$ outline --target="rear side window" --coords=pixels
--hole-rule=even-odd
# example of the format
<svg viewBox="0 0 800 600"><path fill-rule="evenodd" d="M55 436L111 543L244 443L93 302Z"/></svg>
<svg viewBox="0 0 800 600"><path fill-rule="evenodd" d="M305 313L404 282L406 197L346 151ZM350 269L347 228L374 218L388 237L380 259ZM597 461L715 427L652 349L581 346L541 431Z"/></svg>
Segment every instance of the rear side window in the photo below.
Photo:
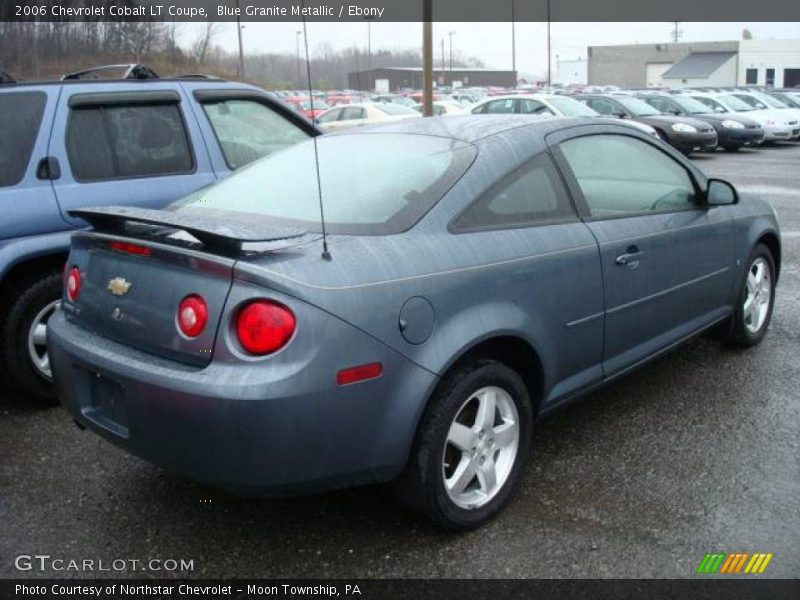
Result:
<svg viewBox="0 0 800 600"><path fill-rule="evenodd" d="M575 218L573 209L550 157L546 154L541 154L507 176L464 211L455 221L453 229L457 231L468 231L529 226L563 221Z"/></svg>
<svg viewBox="0 0 800 600"><path fill-rule="evenodd" d="M70 165L76 179L84 182L189 173L195 169L189 142L179 108L177 104L149 105L121 105L95 106L72 109L67 134L67 149Z"/></svg>
<svg viewBox="0 0 800 600"><path fill-rule="evenodd" d="M309 134L274 110L257 101L241 99L232 99L220 102L203 103L204 110L216 135L228 167L235 170L258 159L288 147L309 138Z"/></svg>
<svg viewBox="0 0 800 600"><path fill-rule="evenodd" d="M0 94L0 188L18 184L23 178L31 156L38 134L47 99L46 94L39 92L22 92L14 93Z"/></svg>

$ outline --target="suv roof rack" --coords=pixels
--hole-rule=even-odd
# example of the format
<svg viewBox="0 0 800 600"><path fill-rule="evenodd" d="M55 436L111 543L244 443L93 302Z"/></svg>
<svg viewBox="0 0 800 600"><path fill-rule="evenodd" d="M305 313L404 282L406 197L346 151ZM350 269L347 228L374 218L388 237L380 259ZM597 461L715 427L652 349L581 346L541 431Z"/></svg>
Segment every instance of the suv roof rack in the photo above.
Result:
<svg viewBox="0 0 800 600"><path fill-rule="evenodd" d="M178 79L197 79L206 80L223 81L223 79L219 77L211 75L203 74L178 74L173 76L173 78Z"/></svg>
<svg viewBox="0 0 800 600"><path fill-rule="evenodd" d="M72 73L66 74L62 77L62 80L100 79L99 74L106 71L125 70L121 79L158 79L159 77L152 69L147 66L142 64L133 63L131 64L124 64L104 65Z"/></svg>
<svg viewBox="0 0 800 600"><path fill-rule="evenodd" d="M0 84L5 84L16 83L16 81L7 72L0 70Z"/></svg>

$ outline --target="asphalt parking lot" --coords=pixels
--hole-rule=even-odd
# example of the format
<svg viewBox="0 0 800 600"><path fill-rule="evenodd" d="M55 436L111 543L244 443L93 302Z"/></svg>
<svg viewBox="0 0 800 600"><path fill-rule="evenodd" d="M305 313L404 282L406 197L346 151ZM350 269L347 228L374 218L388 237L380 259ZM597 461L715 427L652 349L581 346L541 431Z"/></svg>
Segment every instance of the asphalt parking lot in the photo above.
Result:
<svg viewBox="0 0 800 600"><path fill-rule="evenodd" d="M457 535L441 533L414 521L394 507L384 487L367 488L292 499L243 499L188 481L128 455L90 433L78 431L62 408L41 408L0 393L0 577L82 576L74 572L15 571L13 558L20 554L46 554L67 559L193 559L195 571L174 576L232 577L691 577L705 552L774 552L766 577L800 576L800 250L800 143L698 156L695 160L708 174L732 180L743 192L758 192L777 208L783 233L783 263L771 331L762 345L748 351L732 350L701 338L539 424L532 458L518 499L498 519L478 531ZM165 576L164 572L116 572L120 576Z"/></svg>

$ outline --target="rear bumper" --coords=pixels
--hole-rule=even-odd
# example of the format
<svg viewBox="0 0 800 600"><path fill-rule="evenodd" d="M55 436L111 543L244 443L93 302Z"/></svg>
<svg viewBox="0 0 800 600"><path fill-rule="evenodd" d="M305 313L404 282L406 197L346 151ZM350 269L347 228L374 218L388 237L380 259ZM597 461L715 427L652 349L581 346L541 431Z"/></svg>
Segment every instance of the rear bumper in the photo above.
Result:
<svg viewBox="0 0 800 600"><path fill-rule="evenodd" d="M268 494L293 494L386 480L396 477L404 465L425 398L435 384L435 376L352 327L332 317L326 333L336 336L335 343L323 343L307 359L266 362L255 368L249 364L211 364L204 368L189 367L139 352L100 337L71 322L61 310L51 319L48 329L49 350L60 399L76 421L134 455L199 481L245 493ZM335 382L335 370L369 361L381 361L385 372L378 378L340 387Z"/></svg>

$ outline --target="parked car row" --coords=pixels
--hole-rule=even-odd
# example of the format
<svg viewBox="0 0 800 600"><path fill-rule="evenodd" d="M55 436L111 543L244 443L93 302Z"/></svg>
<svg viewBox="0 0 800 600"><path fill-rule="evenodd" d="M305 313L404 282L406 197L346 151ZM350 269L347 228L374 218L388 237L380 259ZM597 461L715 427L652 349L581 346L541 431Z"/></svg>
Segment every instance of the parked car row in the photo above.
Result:
<svg viewBox="0 0 800 600"><path fill-rule="evenodd" d="M0 226L3 378L45 398L57 395L77 424L135 455L199 481L248 493L289 494L389 481L403 505L445 529L474 529L499 513L512 500L530 455L533 428L540 418L705 331L739 347L759 344L769 328L781 263L781 244L776 215L769 204L705 173L658 137L659 128L692 123L680 115L638 115L648 103L626 96L621 104L632 116L602 119L577 99L534 95L493 98L470 114L424 119L412 107L376 102L335 106L318 117L324 126L381 118L381 126L322 134L309 121L254 87L218 81L144 78L128 81L11 84L0 86L0 197L11 210Z"/></svg>

